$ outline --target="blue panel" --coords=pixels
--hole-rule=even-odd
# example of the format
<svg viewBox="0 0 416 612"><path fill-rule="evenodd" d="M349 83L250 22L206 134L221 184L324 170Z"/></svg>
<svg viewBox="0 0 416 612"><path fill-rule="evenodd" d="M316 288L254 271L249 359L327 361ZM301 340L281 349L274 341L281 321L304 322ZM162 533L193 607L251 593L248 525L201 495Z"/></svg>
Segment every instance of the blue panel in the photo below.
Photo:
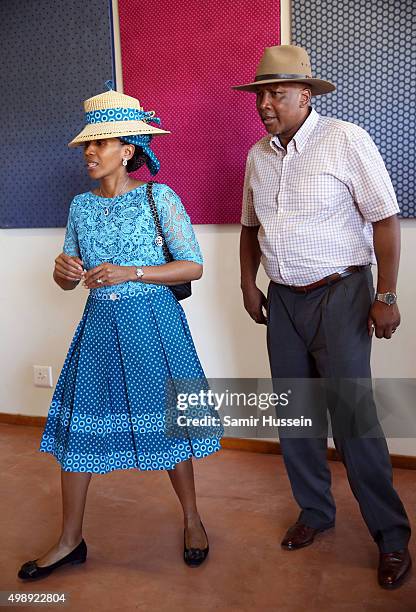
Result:
<svg viewBox="0 0 416 612"><path fill-rule="evenodd" d="M108 0L0 0L0 21L1 25L0 50L2 82L1 93L1 112L2 137L0 141L0 154L2 162L0 168L0 228L61 227L65 225L70 201L74 195L92 188L83 163L82 149L68 149L67 144L84 126L83 100L104 91L104 81L114 77L111 21Z"/></svg>
<svg viewBox="0 0 416 612"><path fill-rule="evenodd" d="M313 99L315 108L323 114L354 122L366 129L375 141L383 157L393 182L403 217L416 217L416 175L414 167L416 156L416 92L414 81L416 70L416 0L293 0L292 8L293 22L292 43L307 48L311 58L313 75L334 82L337 86L337 92Z"/></svg>

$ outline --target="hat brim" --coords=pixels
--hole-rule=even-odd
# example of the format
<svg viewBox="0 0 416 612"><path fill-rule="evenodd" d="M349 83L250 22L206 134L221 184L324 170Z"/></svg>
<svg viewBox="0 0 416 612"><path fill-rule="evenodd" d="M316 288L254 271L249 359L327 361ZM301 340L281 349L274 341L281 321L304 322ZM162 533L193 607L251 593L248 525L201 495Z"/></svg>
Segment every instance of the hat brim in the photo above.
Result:
<svg viewBox="0 0 416 612"><path fill-rule="evenodd" d="M120 137L134 135L156 135L169 134L169 131L150 125L144 121L136 120L129 121L107 122L88 124L68 145L68 147L74 147L82 145L86 141Z"/></svg>
<svg viewBox="0 0 416 612"><path fill-rule="evenodd" d="M237 90L253 92L256 92L257 88L259 85L283 82L287 82L302 83L306 85L311 89L312 95L321 95L330 93L336 90L336 86L332 83L328 81L312 78L302 79L298 79L275 79L261 80L251 83L232 87L232 89Z"/></svg>

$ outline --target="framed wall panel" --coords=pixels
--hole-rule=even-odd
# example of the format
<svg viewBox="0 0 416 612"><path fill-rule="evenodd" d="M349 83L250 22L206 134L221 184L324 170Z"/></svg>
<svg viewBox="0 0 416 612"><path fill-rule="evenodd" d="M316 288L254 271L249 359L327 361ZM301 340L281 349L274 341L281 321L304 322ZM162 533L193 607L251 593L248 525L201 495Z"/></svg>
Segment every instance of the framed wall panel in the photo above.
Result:
<svg viewBox="0 0 416 612"><path fill-rule="evenodd" d="M81 149L68 149L67 144L84 125L83 100L104 90L104 82L113 77L112 31L108 0L69 0L53 2L48 0L0 0L0 50L2 83L0 113L2 128L0 143L1 164L0 169L0 228L61 227L65 225L70 201L75 194L90 189L91 182L84 168Z"/></svg>
<svg viewBox="0 0 416 612"><path fill-rule="evenodd" d="M160 0L145 6L138 0L119 0L120 29L124 92L138 98L146 110L155 110L162 120L162 127L171 131L171 135L155 137L152 146L161 161L161 169L155 180L167 183L181 196L193 223L238 223L240 218L243 176L248 148L265 133L255 109L255 98L253 94L233 91L230 87L252 80L264 47L280 44L279 23L280 0L209 0L183 0L172 5L171 0ZM145 178L145 171L140 170L137 177Z"/></svg>
<svg viewBox="0 0 416 612"><path fill-rule="evenodd" d="M337 86L337 91L331 94L314 98L314 105L318 112L356 123L367 129L379 148L391 176L397 195L403 218L416 217L416 174L414 168L416 156L416 91L413 78L416 73L416 2L412 0L342 0L292 0L292 43L306 48L310 54L314 75L334 82Z"/></svg>

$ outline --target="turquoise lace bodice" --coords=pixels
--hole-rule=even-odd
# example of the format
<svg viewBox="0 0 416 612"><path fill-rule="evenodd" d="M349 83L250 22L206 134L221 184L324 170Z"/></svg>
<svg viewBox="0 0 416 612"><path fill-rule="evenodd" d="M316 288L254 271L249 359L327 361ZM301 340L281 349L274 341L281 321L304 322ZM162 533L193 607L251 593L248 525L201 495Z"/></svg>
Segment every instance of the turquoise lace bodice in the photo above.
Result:
<svg viewBox="0 0 416 612"><path fill-rule="evenodd" d="M146 184L112 199L97 196L90 191L75 196L71 202L63 250L67 255L80 257L86 270L93 268L102 263L106 262L118 265L135 266L159 265L165 263L162 246L156 243L157 232L146 193ZM188 260L203 264L203 258L188 215L178 195L166 184L153 184L153 194L160 221L168 248L175 260ZM138 286L137 282L129 281L122 284L92 289L90 293L110 293L131 294ZM149 287L158 285L145 284Z"/></svg>

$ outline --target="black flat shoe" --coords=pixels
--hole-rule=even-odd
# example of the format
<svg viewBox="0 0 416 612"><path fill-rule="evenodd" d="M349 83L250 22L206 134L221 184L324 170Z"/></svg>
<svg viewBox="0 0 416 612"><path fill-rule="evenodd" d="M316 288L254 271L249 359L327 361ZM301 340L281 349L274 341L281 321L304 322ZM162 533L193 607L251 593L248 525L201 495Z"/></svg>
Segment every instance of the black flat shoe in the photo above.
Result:
<svg viewBox="0 0 416 612"><path fill-rule="evenodd" d="M87 551L87 547L83 538L78 546L72 551L64 557L56 562L47 566L39 567L36 562L38 560L32 560L27 562L22 565L18 573L19 579L34 580L47 576L57 568L65 564L78 564L86 562Z"/></svg>
<svg viewBox="0 0 416 612"><path fill-rule="evenodd" d="M184 560L187 565L191 567L196 567L202 564L205 560L208 554L209 550L208 538L204 527L201 520L201 525L206 537L207 541L207 547L203 549L197 548L186 548L185 532L184 528Z"/></svg>

